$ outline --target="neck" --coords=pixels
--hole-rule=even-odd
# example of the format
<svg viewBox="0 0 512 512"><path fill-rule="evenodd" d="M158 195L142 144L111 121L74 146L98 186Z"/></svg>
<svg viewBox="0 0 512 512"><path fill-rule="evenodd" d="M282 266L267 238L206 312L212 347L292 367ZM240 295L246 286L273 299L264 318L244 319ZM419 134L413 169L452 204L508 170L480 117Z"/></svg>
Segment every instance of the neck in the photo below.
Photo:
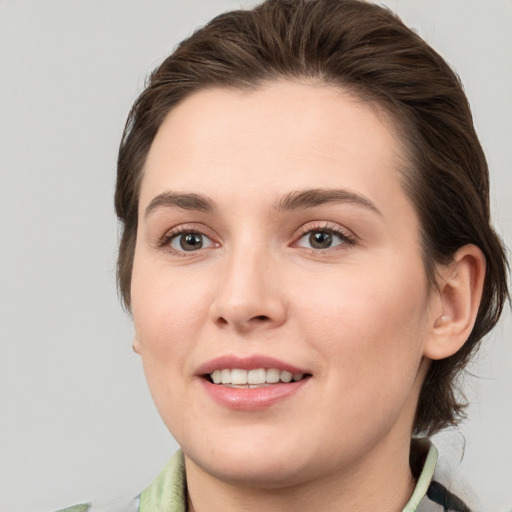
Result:
<svg viewBox="0 0 512 512"><path fill-rule="evenodd" d="M186 457L189 512L249 512L253 511L280 512L284 510L325 512L335 510L349 510L353 512L367 512L377 510L381 512L398 512L402 510L413 492L414 482L409 465L409 437L405 446L394 443L384 442L356 466L351 465L349 469L326 473L308 481L298 481L290 485L277 488L268 488L221 480L205 472Z"/></svg>

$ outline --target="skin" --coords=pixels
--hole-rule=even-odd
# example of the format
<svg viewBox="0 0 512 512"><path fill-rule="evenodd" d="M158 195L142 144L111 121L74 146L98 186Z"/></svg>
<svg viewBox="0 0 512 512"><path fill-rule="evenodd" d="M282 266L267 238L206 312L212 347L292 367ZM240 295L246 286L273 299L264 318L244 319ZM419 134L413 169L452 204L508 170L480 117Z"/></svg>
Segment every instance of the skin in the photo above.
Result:
<svg viewBox="0 0 512 512"><path fill-rule="evenodd" d="M131 292L135 334L134 348L141 356L150 390L161 416L185 454L190 510L362 510L400 511L415 487L408 464L408 453L416 402L430 359L446 357L457 350L469 334L479 300L485 265L478 249L468 245L457 254L452 265L439 269L439 283L431 292L424 272L417 214L402 187L399 167L404 159L394 131L384 113L335 88L319 84L278 81L252 91L212 89L191 95L167 115L150 149L141 185L139 219ZM270 356L307 370L313 376L292 396L260 411L241 411L223 407L206 394L198 367L221 355L249 356L255 354ZM326 191L342 190L352 198L286 209L282 203L287 195L311 189ZM174 206L161 195L170 193L204 195L212 209ZM202 248L185 252L181 247L182 234L201 232ZM320 249L310 246L310 232L331 232L333 245Z"/></svg>

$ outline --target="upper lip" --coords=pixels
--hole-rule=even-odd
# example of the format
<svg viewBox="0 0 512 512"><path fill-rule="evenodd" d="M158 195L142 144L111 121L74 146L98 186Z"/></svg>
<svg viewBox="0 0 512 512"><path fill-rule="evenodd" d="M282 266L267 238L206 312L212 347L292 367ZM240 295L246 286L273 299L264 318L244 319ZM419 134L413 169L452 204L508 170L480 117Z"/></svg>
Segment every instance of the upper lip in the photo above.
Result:
<svg viewBox="0 0 512 512"><path fill-rule="evenodd" d="M256 354L249 356L223 355L210 360L200 365L197 371L197 375L206 375L211 373L216 370L227 369L242 369L249 370L262 368L269 369L277 369L281 371L287 371L293 374L306 373L311 373L304 369L275 358L263 355Z"/></svg>

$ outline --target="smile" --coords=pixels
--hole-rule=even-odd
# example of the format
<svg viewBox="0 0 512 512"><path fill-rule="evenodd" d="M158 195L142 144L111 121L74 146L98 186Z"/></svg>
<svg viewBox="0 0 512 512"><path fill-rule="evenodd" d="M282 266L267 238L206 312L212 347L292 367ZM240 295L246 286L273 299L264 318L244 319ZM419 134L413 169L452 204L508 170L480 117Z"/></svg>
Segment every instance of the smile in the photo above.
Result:
<svg viewBox="0 0 512 512"><path fill-rule="evenodd" d="M241 411L261 411L285 403L304 390L312 380L313 373L306 368L296 366L288 362L260 354L254 354L242 357L231 354L227 354L208 361L198 367L196 373L204 391L216 403L224 408Z"/></svg>
<svg viewBox="0 0 512 512"><path fill-rule="evenodd" d="M238 388L255 388L268 386L273 384L282 383L298 382L304 378L306 374L302 373L292 373L288 371L271 368L270 369L260 368L248 370L242 369L230 369L227 368L215 370L209 374L209 379L212 383L229 387Z"/></svg>

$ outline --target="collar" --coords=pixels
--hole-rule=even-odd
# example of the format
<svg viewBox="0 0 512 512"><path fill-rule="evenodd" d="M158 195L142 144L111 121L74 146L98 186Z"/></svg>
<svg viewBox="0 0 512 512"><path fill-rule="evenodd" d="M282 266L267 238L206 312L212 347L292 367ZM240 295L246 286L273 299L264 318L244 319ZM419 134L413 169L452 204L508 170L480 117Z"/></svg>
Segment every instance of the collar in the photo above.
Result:
<svg viewBox="0 0 512 512"><path fill-rule="evenodd" d="M185 467L183 453L180 449L174 455L153 482L141 493L140 498L139 512L151 512L157 510L161 512L186 512L187 495L186 486ZM425 497L431 483L438 457L438 452L434 445L426 439L414 439L411 446L411 467L417 474L417 482L413 494L401 512L419 512L418 507Z"/></svg>
<svg viewBox="0 0 512 512"><path fill-rule="evenodd" d="M164 468L155 479L140 495L139 508L139 512L153 512L157 510L160 512L186 512L187 494L186 485L185 467L183 453L180 449L173 456Z"/></svg>
<svg viewBox="0 0 512 512"><path fill-rule="evenodd" d="M401 512L416 512L421 502L425 497L432 481L438 458L438 452L435 446L427 439L413 439L411 443L410 462L413 474L417 479L415 488L411 497Z"/></svg>

